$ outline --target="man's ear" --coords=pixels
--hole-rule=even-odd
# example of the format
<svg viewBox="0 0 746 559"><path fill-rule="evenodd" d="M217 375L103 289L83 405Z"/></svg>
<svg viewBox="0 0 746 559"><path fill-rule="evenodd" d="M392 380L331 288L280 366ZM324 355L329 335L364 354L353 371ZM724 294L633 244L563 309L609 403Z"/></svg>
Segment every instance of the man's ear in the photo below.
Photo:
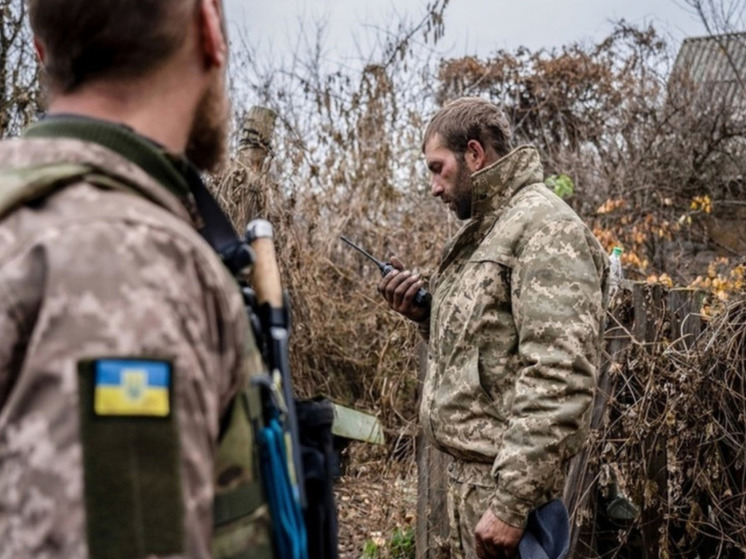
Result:
<svg viewBox="0 0 746 559"><path fill-rule="evenodd" d="M473 139L468 141L465 154L465 160L471 172L475 172L486 166L487 162L487 155L482 144L478 141Z"/></svg>
<svg viewBox="0 0 746 559"><path fill-rule="evenodd" d="M43 44L41 42L37 37L34 37L33 40L34 47L37 57L43 67L45 65L46 55L46 51Z"/></svg>
<svg viewBox="0 0 746 559"><path fill-rule="evenodd" d="M205 57L206 64L210 67L221 67L225 66L227 59L227 46L224 26L223 23L222 5L220 0L200 0L199 19L199 26L201 43L201 47Z"/></svg>

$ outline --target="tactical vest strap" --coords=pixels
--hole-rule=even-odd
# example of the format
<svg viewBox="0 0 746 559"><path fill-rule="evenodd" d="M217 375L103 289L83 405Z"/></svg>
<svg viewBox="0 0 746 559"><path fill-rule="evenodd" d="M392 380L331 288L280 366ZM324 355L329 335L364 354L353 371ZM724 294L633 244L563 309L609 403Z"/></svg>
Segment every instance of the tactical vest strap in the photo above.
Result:
<svg viewBox="0 0 746 559"><path fill-rule="evenodd" d="M262 485L254 434L261 417L261 406L257 387L249 385L235 397L228 412L227 423L220 438L216 464L216 482L213 518L215 527L212 545L212 554L215 559L239 559L243 557L272 558L271 521Z"/></svg>
<svg viewBox="0 0 746 559"><path fill-rule="evenodd" d="M48 195L58 188L86 175L92 171L91 167L78 164L52 164L54 165L37 166L14 169L5 169L0 172L0 220L18 207L41 199Z"/></svg>
<svg viewBox="0 0 746 559"><path fill-rule="evenodd" d="M254 512L263 502L263 496L261 488L259 484L241 486L229 493L216 495L213 510L214 525L219 526L231 522Z"/></svg>

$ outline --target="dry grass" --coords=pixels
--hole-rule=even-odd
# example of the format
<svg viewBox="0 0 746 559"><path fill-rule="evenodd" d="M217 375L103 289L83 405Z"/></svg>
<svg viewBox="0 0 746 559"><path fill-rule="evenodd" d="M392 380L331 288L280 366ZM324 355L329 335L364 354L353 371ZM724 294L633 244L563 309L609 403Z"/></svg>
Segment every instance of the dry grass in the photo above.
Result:
<svg viewBox="0 0 746 559"><path fill-rule="evenodd" d="M743 176L742 129L734 129L727 110L705 111L686 100L670 96L660 69L667 53L655 31L620 25L604 43L587 49L576 45L557 53L497 53L494 59L444 62L440 77L431 76L420 51L407 51L357 72L322 72L325 65L299 59L282 71L250 76L257 96L279 114L274 159L257 176L236 161L214 186L239 230L253 217L267 217L275 227L283 281L292 301L291 362L296 392L302 397L322 394L380 417L389 443L381 450L353 453L352 470L338 485L343 551L352 558L375 531L385 539L415 508L408 500L413 481L412 469L396 470L409 459L415 433L418 339L413 326L387 308L376 292L379 270L338 240L342 233L382 260L396 254L427 278L459 224L430 198L418 143L426 120L434 107L435 89L445 98L469 92L503 102L516 120L518 138L538 144L548 173L568 173L576 183L575 195L569 200L607 247L624 244L628 276L638 279L664 272L681 284L708 267L688 266L687 254L708 247L700 220L708 213L691 208L692 197L710 195L717 210L719 198L738 198L744 190L739 182L723 193L722 177ZM743 364L731 355L743 351L742 333L726 325L739 318L730 306L695 344L685 349L673 342L667 317L653 325L650 341L635 343L618 356L612 371L614 393L591 446L591 467L604 490L614 471L627 494L640 506L644 514L633 526L613 527L608 543L609 555L631 556L639 534L665 558L702 550L701 558L744 547L742 485L745 410L740 416ZM244 66L256 73L257 63Z"/></svg>
<svg viewBox="0 0 746 559"><path fill-rule="evenodd" d="M337 483L335 489L339 522L339 559L359 559L368 541L381 548L380 558L386 557L386 547L395 531L414 529L417 495L417 482L416 463L411 455L403 460L391 460L383 449L362 445L354 445L349 450L350 463L345 474Z"/></svg>

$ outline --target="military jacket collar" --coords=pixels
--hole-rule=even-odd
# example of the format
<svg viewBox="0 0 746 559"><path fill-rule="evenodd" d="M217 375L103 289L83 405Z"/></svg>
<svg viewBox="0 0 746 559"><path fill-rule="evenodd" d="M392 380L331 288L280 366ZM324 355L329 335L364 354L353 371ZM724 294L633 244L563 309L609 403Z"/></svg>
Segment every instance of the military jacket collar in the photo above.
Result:
<svg viewBox="0 0 746 559"><path fill-rule="evenodd" d="M491 165L473 174L472 179L473 186L472 197L472 218L479 218L491 213L500 212L520 189L528 185L543 182L543 171L538 152L533 146L525 145L515 149Z"/></svg>
<svg viewBox="0 0 746 559"><path fill-rule="evenodd" d="M513 196L523 188L532 184L541 183L543 179L543 171L538 152L533 146L525 145L515 149L491 165L471 175L473 185L472 196L472 217L446 246L439 268L441 274L465 248L476 246L489 231L508 205ZM434 278L432 284L436 283Z"/></svg>
<svg viewBox="0 0 746 559"><path fill-rule="evenodd" d="M97 143L117 153L141 167L164 187L179 197L187 197L190 192L187 182L185 168L189 164L183 158L170 153L161 145L137 133L131 128L123 124L75 114L54 114L45 117L27 128L23 136L30 138L67 138Z"/></svg>

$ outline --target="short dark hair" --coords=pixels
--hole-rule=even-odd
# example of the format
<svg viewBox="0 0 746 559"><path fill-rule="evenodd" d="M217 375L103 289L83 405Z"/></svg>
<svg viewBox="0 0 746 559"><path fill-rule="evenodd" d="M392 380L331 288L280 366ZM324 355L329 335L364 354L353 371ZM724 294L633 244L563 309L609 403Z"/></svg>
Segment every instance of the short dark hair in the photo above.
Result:
<svg viewBox="0 0 746 559"><path fill-rule="evenodd" d="M440 136L446 148L456 153L465 153L469 140L477 140L484 148L492 147L500 158L510 152L512 134L509 122L501 109L496 105L484 99L473 97L463 97L450 102L437 112L426 128L422 146L423 151L428 141L436 134Z"/></svg>
<svg viewBox="0 0 746 559"><path fill-rule="evenodd" d="M68 93L91 81L103 78L118 78L129 79L143 76L160 65L183 44L189 22L199 5L198 0L28 0L30 21L33 31L45 50L45 68L49 85L53 91Z"/></svg>

